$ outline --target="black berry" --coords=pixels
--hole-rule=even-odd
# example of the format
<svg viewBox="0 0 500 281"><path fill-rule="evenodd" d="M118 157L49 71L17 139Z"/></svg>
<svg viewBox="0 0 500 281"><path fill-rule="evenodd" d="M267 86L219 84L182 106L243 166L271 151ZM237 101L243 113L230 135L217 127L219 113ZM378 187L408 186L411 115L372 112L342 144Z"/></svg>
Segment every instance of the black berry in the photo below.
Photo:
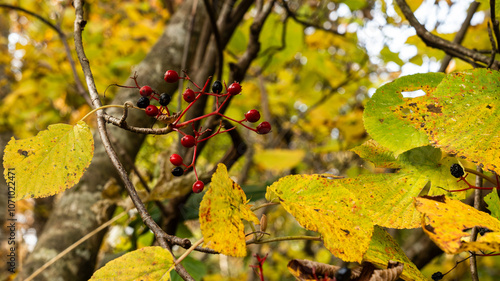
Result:
<svg viewBox="0 0 500 281"><path fill-rule="evenodd" d="M349 268L345 267L342 268L341 268L335 273L335 277L337 281L345 281L350 280L351 272L351 271Z"/></svg>
<svg viewBox="0 0 500 281"><path fill-rule="evenodd" d="M165 106L166 106L170 103L171 99L171 96L165 93L162 93L160 96L159 101L160 105Z"/></svg>
<svg viewBox="0 0 500 281"><path fill-rule="evenodd" d="M461 178L464 174L464 170L463 169L459 164L455 163L450 167L450 171L453 176L457 178Z"/></svg>
<svg viewBox="0 0 500 281"><path fill-rule="evenodd" d="M436 272L430 277L435 281L441 280L444 276L441 272L440 272Z"/></svg>
<svg viewBox="0 0 500 281"><path fill-rule="evenodd" d="M216 80L212 86L212 92L215 93L220 94L222 91L223 87L222 83L218 80L217 81Z"/></svg>
<svg viewBox="0 0 500 281"><path fill-rule="evenodd" d="M145 108L150 105L150 101L148 97L143 96L142 97L141 96L137 102L137 106L140 108Z"/></svg>
<svg viewBox="0 0 500 281"><path fill-rule="evenodd" d="M177 176L175 177L182 176L184 172L184 169L181 167L176 167L172 169L172 175Z"/></svg>

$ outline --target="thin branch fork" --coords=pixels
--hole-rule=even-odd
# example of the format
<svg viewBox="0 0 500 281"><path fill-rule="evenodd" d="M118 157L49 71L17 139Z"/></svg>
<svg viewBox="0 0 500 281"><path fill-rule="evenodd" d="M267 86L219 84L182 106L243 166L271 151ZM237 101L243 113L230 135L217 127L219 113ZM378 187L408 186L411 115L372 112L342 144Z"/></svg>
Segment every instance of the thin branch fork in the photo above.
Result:
<svg viewBox="0 0 500 281"><path fill-rule="evenodd" d="M470 63L479 62L485 67L489 65L492 59L476 51L469 49L458 44L454 43L432 34L421 24L418 21L405 0L396 0L396 2L407 19L411 26L415 28L417 34L427 46L439 49L444 51L448 54L459 58ZM495 60L490 67L496 70L500 69L500 62Z"/></svg>

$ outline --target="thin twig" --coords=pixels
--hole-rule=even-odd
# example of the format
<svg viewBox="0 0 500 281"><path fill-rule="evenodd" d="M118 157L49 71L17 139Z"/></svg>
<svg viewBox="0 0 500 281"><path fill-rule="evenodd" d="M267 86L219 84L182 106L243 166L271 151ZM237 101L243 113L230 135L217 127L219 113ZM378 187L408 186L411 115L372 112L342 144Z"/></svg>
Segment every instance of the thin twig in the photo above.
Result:
<svg viewBox="0 0 500 281"><path fill-rule="evenodd" d="M124 216L127 212L128 211L123 211L123 212L119 214L100 226L80 239L68 247L60 253L47 262L28 277L23 281L28 281L32 280L47 268L71 251L90 238L119 219Z"/></svg>
<svg viewBox="0 0 500 281"><path fill-rule="evenodd" d="M477 269L476 255L472 254L470 257L470 265L471 277L472 281L479 281ZM482 202L482 190L480 189L475 189L474 194L474 208L478 210L482 209L481 208ZM473 227L471 232L470 239L471 242L476 241L478 233L478 227ZM481 176L477 175L475 184L478 188L483 186L483 179ZM483 172L481 168L477 166L477 171L480 175Z"/></svg>
<svg viewBox="0 0 500 281"><path fill-rule="evenodd" d="M172 244L174 240L181 239L177 237L169 235L160 228L152 218L148 212L145 206L139 197L133 185L128 177L127 171L124 168L112 146L106 131L106 125L103 117L104 113L103 110L97 110L97 116L98 130L106 152L111 161L117 170L124 183L127 190L143 221L155 235L160 245L166 249L171 250L166 240L167 238ZM95 84L89 62L85 54L83 46L82 33L84 27L86 23L83 19L83 0L75 0L74 3L76 17L74 24L75 46L87 83L93 104L96 108L101 106L101 102ZM176 271L186 280L194 280L185 269L182 265L176 265Z"/></svg>
<svg viewBox="0 0 500 281"><path fill-rule="evenodd" d="M470 22L473 16L477 10L480 4L479 2L472 2L468 10L468 12L466 18L463 23L460 29L455 36L454 40L453 38L453 43L457 44L461 44L470 25ZM442 61L439 71L440 72L445 72L445 71L449 64L452 58L449 54L446 54Z"/></svg>
<svg viewBox="0 0 500 281"><path fill-rule="evenodd" d="M247 245L254 244L260 244L267 243L284 241L303 240L322 241L323 241L321 237L305 236L285 236L283 237L279 237L264 239L256 240L252 239L247 241L246 242Z"/></svg>
<svg viewBox="0 0 500 281"><path fill-rule="evenodd" d="M220 80L222 79L223 61L223 51L222 42L217 24L215 16L215 11L213 7L209 2L208 0L202 0L204 1L204 5L206 9L214 36L217 48L217 69L216 73L217 75L217 79Z"/></svg>

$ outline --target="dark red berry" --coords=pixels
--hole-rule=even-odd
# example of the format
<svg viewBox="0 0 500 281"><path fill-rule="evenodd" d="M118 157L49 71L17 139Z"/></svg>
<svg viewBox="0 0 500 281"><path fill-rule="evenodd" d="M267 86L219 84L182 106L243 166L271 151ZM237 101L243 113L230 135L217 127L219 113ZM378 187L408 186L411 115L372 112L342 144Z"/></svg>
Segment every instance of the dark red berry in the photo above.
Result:
<svg viewBox="0 0 500 281"><path fill-rule="evenodd" d="M196 142L195 138L191 135L187 135L181 138L181 143L184 147L189 148L194 146Z"/></svg>
<svg viewBox="0 0 500 281"><path fill-rule="evenodd" d="M153 105L148 105L150 106L147 106L145 110L147 115L150 116L154 117L158 115L159 111L157 107Z"/></svg>
<svg viewBox="0 0 500 281"><path fill-rule="evenodd" d="M175 166L181 166L183 163L183 159L180 155L176 154L172 154L170 157L170 162Z"/></svg>
<svg viewBox="0 0 500 281"><path fill-rule="evenodd" d="M231 95L235 95L239 94L242 90L242 88L240 84L236 82L234 82L228 87L227 92Z"/></svg>
<svg viewBox="0 0 500 281"><path fill-rule="evenodd" d="M250 109L245 115L246 120L249 122L253 123L257 122L260 118L260 112L254 109Z"/></svg>
<svg viewBox="0 0 500 281"><path fill-rule="evenodd" d="M453 176L457 178L461 178L464 174L464 170L463 169L459 164L455 163L450 167L450 171Z"/></svg>
<svg viewBox="0 0 500 281"><path fill-rule="evenodd" d="M168 83L174 83L178 81L179 79L178 73L176 71L172 70L167 70L164 76L164 80Z"/></svg>
<svg viewBox="0 0 500 281"><path fill-rule="evenodd" d="M140 88L140 92L141 96L142 96L146 97L151 95L153 92L152 88L149 86L144 86Z"/></svg>
<svg viewBox="0 0 500 281"><path fill-rule="evenodd" d="M432 274L431 278L435 281L437 281L441 280L444 276L441 272L434 272L436 273Z"/></svg>
<svg viewBox="0 0 500 281"><path fill-rule="evenodd" d="M223 88L222 84L218 79L217 82L216 80L212 86L212 92L215 93L219 94L221 93Z"/></svg>
<svg viewBox="0 0 500 281"><path fill-rule="evenodd" d="M190 103L194 101L195 99L195 92L192 90L188 88L188 90L187 88L183 94L183 98L186 102Z"/></svg>
<svg viewBox="0 0 500 281"><path fill-rule="evenodd" d="M150 101L148 97L143 96L142 97L141 96L137 102L137 106L140 108L145 108L150 105Z"/></svg>
<svg viewBox="0 0 500 281"><path fill-rule="evenodd" d="M184 172L184 169L181 167L176 167L174 168L173 168L171 172L172 174L173 175L177 177L180 176L182 176Z"/></svg>
<svg viewBox="0 0 500 281"><path fill-rule="evenodd" d="M171 99L171 96L165 93L162 93L160 96L159 101L160 105L165 106L166 106L170 103Z"/></svg>
<svg viewBox="0 0 500 281"><path fill-rule="evenodd" d="M349 268L345 267L341 268L335 273L335 279L338 281L346 281L351 280L351 271Z"/></svg>
<svg viewBox="0 0 500 281"><path fill-rule="evenodd" d="M196 181L193 185L192 189L194 193L201 193L199 192L203 191L204 187L204 183L202 181L198 180L199 181Z"/></svg>
<svg viewBox="0 0 500 281"><path fill-rule="evenodd" d="M258 134L266 134L270 132L271 130L271 126L269 122L265 121L258 125L256 129Z"/></svg>

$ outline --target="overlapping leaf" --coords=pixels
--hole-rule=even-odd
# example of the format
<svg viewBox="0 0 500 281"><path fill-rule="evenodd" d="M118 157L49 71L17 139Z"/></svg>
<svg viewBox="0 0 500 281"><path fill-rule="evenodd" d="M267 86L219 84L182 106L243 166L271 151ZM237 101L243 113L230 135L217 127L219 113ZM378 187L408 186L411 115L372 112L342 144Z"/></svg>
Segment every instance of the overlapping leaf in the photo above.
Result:
<svg viewBox="0 0 500 281"><path fill-rule="evenodd" d="M500 119L500 98L498 94L500 90L500 72L486 69L476 69L468 71L453 73L444 78L434 92L430 92L424 96L409 100L404 104L397 106L392 106L392 111L397 115L401 122L411 122L416 129L426 133L433 144L448 153L457 155L476 163L482 164L485 168L500 173L500 133L498 126Z"/></svg>
<svg viewBox="0 0 500 281"><path fill-rule="evenodd" d="M372 263L382 268L384 268L391 261L396 261L404 264L404 267L401 278L405 280L427 280L413 263L408 258L401 249L396 241L383 229L376 226L374 230L368 251L364 254L364 260Z"/></svg>
<svg viewBox="0 0 500 281"><path fill-rule="evenodd" d="M212 177L212 181L200 205L200 219L201 229L206 246L219 252L226 255L238 257L244 257L246 254L246 248L243 219L259 225L258 217L252 212L247 204L246 196L241 187L229 178L225 165L219 164L216 171Z"/></svg>
<svg viewBox="0 0 500 281"><path fill-rule="evenodd" d="M497 190L494 189L494 190L484 197L484 200L487 204L492 216L500 220L500 198L499 198Z"/></svg>
<svg viewBox="0 0 500 281"><path fill-rule="evenodd" d="M126 254L109 262L103 267L96 271L90 279L92 281L120 280L127 281L139 280L148 281L156 281L160 280L165 281L170 280L169 268L173 265L173 258L169 251L158 246L154 246L152 247L145 247Z"/></svg>
<svg viewBox="0 0 500 281"><path fill-rule="evenodd" d="M378 143L392 151L397 155L413 148L428 145L429 141L425 133L418 130L411 125L408 120L400 120L390 109L405 105L405 100L401 93L405 91L413 91L421 89L428 94L436 90L437 86L443 78L445 74L437 73L429 73L427 74L418 74L402 77L379 88L366 105L363 117L366 130Z"/></svg>
<svg viewBox="0 0 500 281"><path fill-rule="evenodd" d="M355 261L360 262L369 245L373 229L373 223L367 215L362 202L346 188L342 187L337 180L332 180L327 177L318 175L294 175L282 178L267 188L266 199L271 200L278 199L284 208L306 229L318 232L322 235L325 247L334 255L346 261Z"/></svg>
<svg viewBox="0 0 500 281"><path fill-rule="evenodd" d="M464 251L500 251L500 221L486 213L477 210L472 207L457 200L450 199L443 196L425 196L414 199L417 210L423 214L424 219L422 227L432 240L445 252L451 254L455 254ZM493 232L488 232L483 236L479 236L475 242L469 242L470 233L467 231L476 226L485 228Z"/></svg>
<svg viewBox="0 0 500 281"><path fill-rule="evenodd" d="M25 198L32 198L44 197L62 192L66 189L71 187L77 183L92 160L94 149L93 137L90 129L85 122L80 121L74 126L63 124L57 124L49 126L47 130L39 132L37 136L25 139L18 140L12 139L5 148L4 155L4 176L7 177L9 171L15 171L16 177L15 183L16 187L15 200L19 200Z"/></svg>

